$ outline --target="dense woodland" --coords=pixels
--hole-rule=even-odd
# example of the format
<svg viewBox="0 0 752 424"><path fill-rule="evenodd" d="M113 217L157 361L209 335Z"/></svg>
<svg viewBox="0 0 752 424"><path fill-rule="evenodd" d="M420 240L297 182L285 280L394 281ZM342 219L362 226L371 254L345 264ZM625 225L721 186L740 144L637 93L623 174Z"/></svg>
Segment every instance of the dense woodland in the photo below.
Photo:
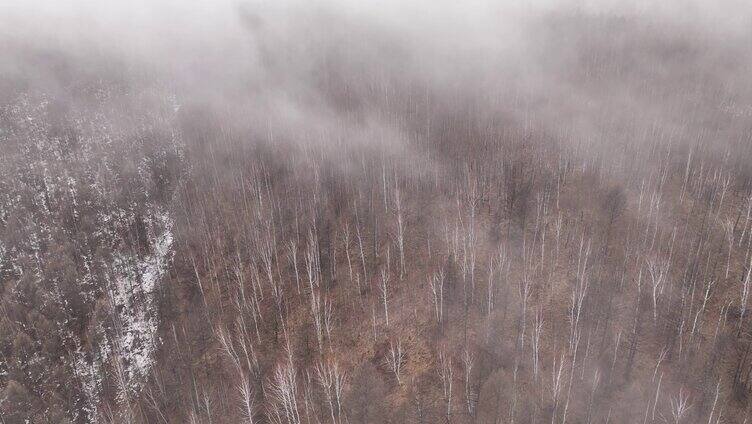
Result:
<svg viewBox="0 0 752 424"><path fill-rule="evenodd" d="M749 49L689 27L642 18L566 13L549 13L530 22L535 65L507 65L503 55L482 65L462 48L447 47L429 60L383 26L359 26L325 13L295 36L277 37L260 16L239 14L265 72L236 85L217 86L213 97L108 57L94 66L79 57L14 41L1 46L23 72L2 73L0 116L0 423L332 423L747 423L752 392L752 286L752 98Z"/></svg>

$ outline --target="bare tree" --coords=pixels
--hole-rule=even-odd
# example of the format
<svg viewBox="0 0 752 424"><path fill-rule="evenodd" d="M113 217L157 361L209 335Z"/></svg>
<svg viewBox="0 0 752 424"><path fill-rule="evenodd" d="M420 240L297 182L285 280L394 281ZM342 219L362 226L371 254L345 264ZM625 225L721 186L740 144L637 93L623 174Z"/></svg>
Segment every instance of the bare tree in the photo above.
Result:
<svg viewBox="0 0 752 424"><path fill-rule="evenodd" d="M293 267L295 275L296 287L298 295L301 293L300 282L300 275L298 266L297 251L297 244L295 239L289 241L287 246L288 250L288 257Z"/></svg>
<svg viewBox="0 0 752 424"><path fill-rule="evenodd" d="M448 423L452 414L452 395L453 373L453 368L451 358L442 350L440 350L438 356L438 372L442 385L443 396L445 404L445 418L447 423Z"/></svg>
<svg viewBox="0 0 752 424"><path fill-rule="evenodd" d="M444 286L445 278L443 270L439 270L438 272L428 277L429 288L430 288L432 297L431 299L434 306L435 316L436 319L439 324L443 322L443 312Z"/></svg>
<svg viewBox="0 0 752 424"><path fill-rule="evenodd" d="M254 418L256 405L255 404L255 394L250 382L247 378L242 378L237 387L242 404L241 412L245 423L250 424L254 424L255 422Z"/></svg>
<svg viewBox="0 0 752 424"><path fill-rule="evenodd" d="M537 382L538 373L539 371L540 347L541 339L544 322L540 308L536 313L534 317L533 330L531 339L532 344L533 364L533 372L534 378Z"/></svg>
<svg viewBox="0 0 752 424"><path fill-rule="evenodd" d="M671 397L671 416L673 424L679 424L685 416L688 411L692 406L689 400L689 395L685 393L683 388L680 388L679 393L675 396Z"/></svg>
<svg viewBox="0 0 752 424"><path fill-rule="evenodd" d="M401 201L399 184L395 180L395 200L397 224L397 231L396 235L400 261L400 280L404 277L405 271L405 259L404 244L405 226Z"/></svg>
<svg viewBox="0 0 752 424"><path fill-rule="evenodd" d="M742 325L746 313L747 305L748 300L750 292L750 285L752 274L752 257L750 257L750 262L747 268L747 272L743 280L742 284L742 288L740 296L740 326Z"/></svg>
<svg viewBox="0 0 752 424"><path fill-rule="evenodd" d="M388 300L389 290L389 276L386 269L381 269L381 278L379 282L378 288L380 293L383 306L384 310L385 320L386 325L389 326Z"/></svg>
<svg viewBox="0 0 752 424"><path fill-rule="evenodd" d="M363 240L360 228L360 224L357 205L355 205L356 229L356 234L357 236L360 255L363 272L363 277L367 285L368 279L368 271L367 273L365 254Z"/></svg>
<svg viewBox="0 0 752 424"><path fill-rule="evenodd" d="M314 329L319 349L319 352L323 352L324 337L326 329L326 301L322 301L321 295L316 291L311 291L310 296L310 307Z"/></svg>
<svg viewBox="0 0 752 424"><path fill-rule="evenodd" d="M269 405L267 414L274 422L284 424L302 424L298 403L298 392L296 371L291 363L287 362L277 366L272 377L268 384L268 391L271 401Z"/></svg>
<svg viewBox="0 0 752 424"><path fill-rule="evenodd" d="M730 270L730 265L732 252L735 240L735 234L734 234L736 223L731 218L727 218L721 222L724 232L728 247L727 252L727 258L725 272L725 278L728 279Z"/></svg>
<svg viewBox="0 0 752 424"><path fill-rule="evenodd" d="M653 316L654 322L657 318L657 305L658 297L662 294L665 281L666 281L669 266L668 262L663 262L653 259L647 259L647 267L651 280L651 284L652 288L651 295L653 310Z"/></svg>
<svg viewBox="0 0 752 424"><path fill-rule="evenodd" d="M477 399L477 394L471 383L472 372L474 365L474 356L469 350L465 349L463 353L462 361L464 374L464 385L466 409L469 416L474 417L475 415L475 410Z"/></svg>
<svg viewBox="0 0 752 424"><path fill-rule="evenodd" d="M557 367L557 362L556 357L554 357L552 369L552 374L551 395L553 403L552 418L551 420L552 424L555 423L557 416L557 410L559 402L559 398L561 391L562 387L562 375L564 364L564 354L562 354L558 362L558 370Z"/></svg>
<svg viewBox="0 0 752 424"><path fill-rule="evenodd" d="M404 352L402 348L401 341L398 339L396 343L390 340L390 345L385 359L385 363L388 367L394 374L398 384L401 384L402 367L404 359Z"/></svg>
<svg viewBox="0 0 752 424"><path fill-rule="evenodd" d="M705 286L702 302L698 310L696 311L691 330L690 335L690 340L692 340L695 334L698 329L698 324L700 318L704 312L711 295L711 290L714 284L714 281L709 281Z"/></svg>
<svg viewBox="0 0 752 424"><path fill-rule="evenodd" d="M580 326L580 320L582 313L585 298L588 292L589 286L589 278L587 270L590 253L590 241L585 244L583 237L580 242L578 262L577 263L577 275L572 290L569 312L570 329L569 346L571 352L575 353L575 347L579 338Z"/></svg>
<svg viewBox="0 0 752 424"><path fill-rule="evenodd" d="M333 424L341 423L342 394L345 380L345 375L341 372L337 363L333 361L328 362L319 362L316 368L316 373L317 379L323 390L330 412L330 416Z"/></svg>
<svg viewBox="0 0 752 424"><path fill-rule="evenodd" d="M357 281L356 282L357 288L357 293L360 297L361 292L359 279L354 278L354 273L353 268L350 251L350 227L346 224L343 234L344 240L344 247L348 268L350 283L352 284L353 280Z"/></svg>

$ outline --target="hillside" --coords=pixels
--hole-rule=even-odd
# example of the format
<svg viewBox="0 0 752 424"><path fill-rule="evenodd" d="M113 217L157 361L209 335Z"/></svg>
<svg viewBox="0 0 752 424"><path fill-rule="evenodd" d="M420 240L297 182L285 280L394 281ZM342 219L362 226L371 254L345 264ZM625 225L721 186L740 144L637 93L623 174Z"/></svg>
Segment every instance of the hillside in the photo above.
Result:
<svg viewBox="0 0 752 424"><path fill-rule="evenodd" d="M0 48L14 62L0 72L0 423L550 423L746 423L752 388L752 329L748 312L752 268L752 83L747 32L722 31L656 16L549 9L516 19L496 16L436 30L455 10L426 18L366 19L358 13L300 7L259 12L244 8L232 15L241 32L205 41L179 52L173 57L125 54L105 42L99 47L8 37Z"/></svg>

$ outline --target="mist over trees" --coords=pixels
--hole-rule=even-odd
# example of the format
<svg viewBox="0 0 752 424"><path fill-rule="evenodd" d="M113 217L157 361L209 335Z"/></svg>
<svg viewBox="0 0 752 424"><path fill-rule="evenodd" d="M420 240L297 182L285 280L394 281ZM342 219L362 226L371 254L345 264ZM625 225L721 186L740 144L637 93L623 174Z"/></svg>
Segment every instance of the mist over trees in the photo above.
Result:
<svg viewBox="0 0 752 424"><path fill-rule="evenodd" d="M169 1L129 5L39 2L35 13L24 3L0 7L0 117L0 423L334 423L747 423L752 391L752 304L752 90L751 9L743 4L715 6L698 1L644 7L595 2L575 8L553 2L473 5L323 2L274 4L224 1L180 5Z"/></svg>

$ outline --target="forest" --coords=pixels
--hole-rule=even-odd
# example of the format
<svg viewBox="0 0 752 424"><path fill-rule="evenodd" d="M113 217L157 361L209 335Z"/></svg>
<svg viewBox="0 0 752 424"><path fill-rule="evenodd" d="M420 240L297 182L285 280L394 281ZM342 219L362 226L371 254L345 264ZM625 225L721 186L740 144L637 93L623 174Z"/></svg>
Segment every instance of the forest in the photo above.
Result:
<svg viewBox="0 0 752 424"><path fill-rule="evenodd" d="M752 401L752 45L752 7L729 0L716 7L702 0L633 8L603 0L574 7L547 0L523 6L513 2L296 2L172 1L88 4L80 0L16 2L0 7L0 424L32 423L279 424L748 423Z"/></svg>

